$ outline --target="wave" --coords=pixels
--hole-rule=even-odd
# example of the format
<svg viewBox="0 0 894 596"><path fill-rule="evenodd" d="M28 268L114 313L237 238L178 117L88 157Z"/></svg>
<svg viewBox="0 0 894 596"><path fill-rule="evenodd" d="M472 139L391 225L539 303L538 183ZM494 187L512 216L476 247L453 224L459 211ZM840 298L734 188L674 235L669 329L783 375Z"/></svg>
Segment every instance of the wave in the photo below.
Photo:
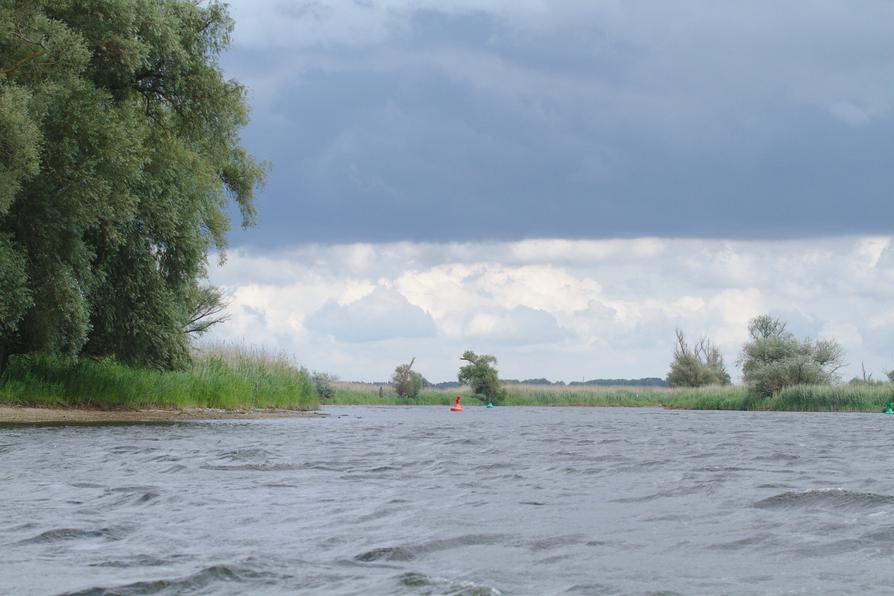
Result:
<svg viewBox="0 0 894 596"><path fill-rule="evenodd" d="M758 508L769 509L789 509L819 507L850 510L870 509L876 507L894 505L894 496L871 493L850 491L842 488L825 488L802 491L787 491L756 502L754 506Z"/></svg>
<svg viewBox="0 0 894 596"><path fill-rule="evenodd" d="M274 463L250 463L248 464L222 465L202 465L201 469L216 471L260 471L264 472L269 471L292 471L300 468L292 464Z"/></svg>
<svg viewBox="0 0 894 596"><path fill-rule="evenodd" d="M501 534L471 534L443 539L437 539L413 545L402 545L376 548L357 555L353 560L361 562L390 561L408 561L413 560L422 554L444 551L474 545L490 545L504 543L508 536Z"/></svg>
<svg viewBox="0 0 894 596"><path fill-rule="evenodd" d="M467 580L460 581L427 575L419 572L407 572L398 577L399 583L404 587L423 589L437 586L439 593L457 596L501 596L501 592L493 587ZM427 590L423 592L430 595L431 591Z"/></svg>
<svg viewBox="0 0 894 596"><path fill-rule="evenodd" d="M260 583L268 585L275 585L280 578L272 574L237 566L225 565L215 565L201 570L193 574L180 578L143 581L111 587L94 587L74 592L68 592L59 596L123 596L155 594L164 592L173 594L201 590L218 583Z"/></svg>
<svg viewBox="0 0 894 596"><path fill-rule="evenodd" d="M35 544L43 544L64 541L98 538L102 538L113 541L122 539L125 535L129 534L131 529L123 527L112 527L95 530L90 530L74 528L57 528L43 532L31 538L26 539L19 542L20 545Z"/></svg>
<svg viewBox="0 0 894 596"><path fill-rule="evenodd" d="M383 561L411 561L417 557L409 548L399 547L382 547L373 549L360 554L354 557L354 561L366 562Z"/></svg>

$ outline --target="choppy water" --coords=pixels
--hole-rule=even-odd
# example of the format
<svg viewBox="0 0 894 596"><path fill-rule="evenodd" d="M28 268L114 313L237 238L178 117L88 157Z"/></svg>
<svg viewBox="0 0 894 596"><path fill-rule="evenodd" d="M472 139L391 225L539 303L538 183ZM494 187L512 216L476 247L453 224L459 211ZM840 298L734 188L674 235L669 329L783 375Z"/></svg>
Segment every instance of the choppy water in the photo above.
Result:
<svg viewBox="0 0 894 596"><path fill-rule="evenodd" d="M273 594L282 593L359 594L738 594L891 593L894 589L894 473L894 418L881 415L699 412L628 409L470 408L458 415L441 408L333 407L324 418L106 426L0 427L0 592L11 594Z"/></svg>

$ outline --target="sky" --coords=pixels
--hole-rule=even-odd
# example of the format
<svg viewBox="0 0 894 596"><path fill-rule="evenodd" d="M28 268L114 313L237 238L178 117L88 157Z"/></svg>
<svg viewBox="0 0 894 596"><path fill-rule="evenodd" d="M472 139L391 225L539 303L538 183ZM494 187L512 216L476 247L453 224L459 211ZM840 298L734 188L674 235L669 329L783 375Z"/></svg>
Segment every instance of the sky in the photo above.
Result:
<svg viewBox="0 0 894 596"><path fill-rule="evenodd" d="M894 248L891 243L894 130L894 3L884 0L796 2L485 0L342 0L334 1L236 0L230 3L236 26L232 47L221 60L225 73L246 85L253 118L241 135L246 148L271 166L266 186L257 194L258 224L248 231L233 230L225 265L210 267L210 279L229 293L231 320L212 337L284 351L306 366L352 380L385 380L397 364L411 360L430 380L453 380L464 349L495 354L503 377L577 380L604 377L666 376L677 326L693 339L706 335L721 347L733 376L749 318L765 312L784 318L800 337L836 337L847 350L846 377L865 367L877 377L894 365Z"/></svg>

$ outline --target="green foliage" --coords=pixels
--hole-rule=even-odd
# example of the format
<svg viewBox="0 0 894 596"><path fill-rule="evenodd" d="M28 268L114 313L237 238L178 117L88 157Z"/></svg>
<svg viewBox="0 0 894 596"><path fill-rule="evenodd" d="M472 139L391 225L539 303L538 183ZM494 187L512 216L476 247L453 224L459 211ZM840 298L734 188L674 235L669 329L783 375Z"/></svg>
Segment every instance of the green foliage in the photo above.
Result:
<svg viewBox="0 0 894 596"><path fill-rule="evenodd" d="M189 332L198 333L207 327L193 325L210 248L225 249L228 200L239 205L244 226L253 221L252 196L265 171L240 146L238 131L248 120L243 86L224 78L217 59L228 44L233 25L222 3L184 0L34 0L30 2L0 0L0 281L16 295L0 297L0 367L4 354L34 352L67 355L114 356L123 362L141 366L185 369L189 364Z"/></svg>
<svg viewBox="0 0 894 596"><path fill-rule="evenodd" d="M461 367L458 374L458 379L460 383L469 385L475 394L483 396L496 404L504 401L506 394L502 388L498 377L498 373L494 366L498 362L493 355L478 355L467 349L459 359L470 363Z"/></svg>
<svg viewBox="0 0 894 596"><path fill-rule="evenodd" d="M107 409L173 408L201 407L231 409L240 408L316 409L319 404L308 375L284 360L232 352L217 352L196 358L185 371L160 371L153 369L139 369L123 365L110 358L96 360L89 358L74 359L47 355L22 355L13 357L7 369L0 379L0 402L37 406L59 406Z"/></svg>
<svg viewBox="0 0 894 596"><path fill-rule="evenodd" d="M32 304L32 300L26 270L26 263L24 257L7 235L0 235L0 287L2 291L0 295L0 337L8 335L14 332L27 310Z"/></svg>
<svg viewBox="0 0 894 596"><path fill-rule="evenodd" d="M314 392L319 399L329 401L333 399L336 393L336 390L333 384L335 378L329 374L321 372L314 372L311 376L311 380L314 388Z"/></svg>
<svg viewBox="0 0 894 596"><path fill-rule="evenodd" d="M744 345L741 360L744 380L755 393L768 396L786 387L794 385L828 385L836 380L836 372L842 365L843 350L834 339L800 341L787 331L785 323L766 314L751 320L748 328L750 340Z"/></svg>
<svg viewBox="0 0 894 596"><path fill-rule="evenodd" d="M421 374L411 370L416 358L413 358L410 363L402 364L397 366L392 376L391 383L398 396L402 398L416 398L423 387L424 380Z"/></svg>
<svg viewBox="0 0 894 596"><path fill-rule="evenodd" d="M0 217L6 212L24 182L39 171L39 146L40 132L31 112L31 95L24 88L10 84L4 84L2 75L0 78Z"/></svg>
<svg viewBox="0 0 894 596"><path fill-rule="evenodd" d="M673 363L666 379L669 387L699 387L709 385L729 385L731 381L720 352L707 338L702 338L692 348L687 344L683 332L677 328L676 333L677 345L675 349Z"/></svg>

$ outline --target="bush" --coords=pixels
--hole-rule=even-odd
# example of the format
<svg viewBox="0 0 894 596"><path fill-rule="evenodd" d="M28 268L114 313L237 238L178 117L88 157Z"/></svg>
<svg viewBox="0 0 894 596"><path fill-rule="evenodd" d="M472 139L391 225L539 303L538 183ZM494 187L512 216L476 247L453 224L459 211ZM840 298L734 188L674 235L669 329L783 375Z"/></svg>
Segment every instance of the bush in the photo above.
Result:
<svg viewBox="0 0 894 596"><path fill-rule="evenodd" d="M331 400L335 395L336 391L333 382L337 379L332 375L321 372L313 372L311 375L311 379L314 389L315 394L322 400Z"/></svg>
<svg viewBox="0 0 894 596"><path fill-rule="evenodd" d="M411 370L415 357L409 363L400 365L395 368L391 381L395 391L400 398L416 398L424 385L425 381L421 374Z"/></svg>
<svg viewBox="0 0 894 596"><path fill-rule="evenodd" d="M807 340L801 341L788 331L784 322L766 315L762 315L752 320L748 328L750 340L744 345L741 360L744 380L752 390L761 395L771 395L783 388L795 385L828 385L836 380L836 373L842 366L843 350L833 338L815 341Z"/></svg>
<svg viewBox="0 0 894 596"><path fill-rule="evenodd" d="M719 351L707 338L703 338L690 348L685 339L683 331L676 329L677 346L674 352L674 357L667 379L668 387L698 387L710 385L728 385L732 382L730 376L726 370L723 358Z"/></svg>

